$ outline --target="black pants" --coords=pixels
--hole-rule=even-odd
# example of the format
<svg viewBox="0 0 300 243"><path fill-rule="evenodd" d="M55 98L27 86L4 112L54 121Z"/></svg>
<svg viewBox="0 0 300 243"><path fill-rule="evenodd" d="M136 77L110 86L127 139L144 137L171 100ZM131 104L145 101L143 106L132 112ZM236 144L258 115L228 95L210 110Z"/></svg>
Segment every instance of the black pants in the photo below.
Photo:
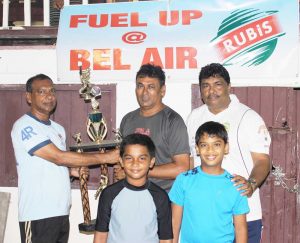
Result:
<svg viewBox="0 0 300 243"><path fill-rule="evenodd" d="M65 216L61 216L36 220L31 221L19 222L21 237L21 242L24 243L67 243L68 241L70 224L69 226L69 216L67 215Z"/></svg>

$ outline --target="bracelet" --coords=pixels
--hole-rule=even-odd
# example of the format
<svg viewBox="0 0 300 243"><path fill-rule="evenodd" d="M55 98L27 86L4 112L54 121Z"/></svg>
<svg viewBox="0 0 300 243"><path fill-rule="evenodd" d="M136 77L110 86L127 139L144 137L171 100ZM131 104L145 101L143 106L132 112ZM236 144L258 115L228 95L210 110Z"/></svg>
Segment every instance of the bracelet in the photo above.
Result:
<svg viewBox="0 0 300 243"><path fill-rule="evenodd" d="M257 181L253 178L250 177L247 181L249 184L250 182L250 184L252 188L254 192L257 187Z"/></svg>

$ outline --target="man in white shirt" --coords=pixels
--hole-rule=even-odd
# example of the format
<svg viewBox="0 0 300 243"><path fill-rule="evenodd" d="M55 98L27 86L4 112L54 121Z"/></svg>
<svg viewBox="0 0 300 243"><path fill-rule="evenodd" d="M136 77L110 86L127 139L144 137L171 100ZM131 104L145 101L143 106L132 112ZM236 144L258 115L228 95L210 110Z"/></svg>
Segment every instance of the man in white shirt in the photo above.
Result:
<svg viewBox="0 0 300 243"><path fill-rule="evenodd" d="M195 149L195 134L199 126L208 121L215 121L221 123L226 127L229 137L229 153L225 158L223 162L223 167L236 177L232 178L236 185L242 185L237 190L244 190L243 195L248 195L249 201L250 212L247 216L248 226L248 243L256 243L260 242L262 229L262 213L259 192L259 188L266 178L270 170L270 166L269 149L271 140L268 131L262 118L255 111L241 103L239 101L235 95L230 95L230 77L228 72L221 64L213 63L202 68L199 75L200 90L202 99L205 104L191 112L187 120L187 124L191 154L191 159L192 167L200 165L200 159L197 155Z"/></svg>
<svg viewBox="0 0 300 243"><path fill-rule="evenodd" d="M50 115L54 112L57 103L55 90L53 82L50 77L43 74L39 74L29 79L26 84L26 100L30 107L30 111L17 120L14 124L11 134L16 160L18 175L19 203L19 223L22 243L28 242L35 243L67 243L69 234L69 214L71 203L71 192L69 172L70 167L70 175L79 177L79 172L77 167L109 163L114 164L119 160L119 150L117 149L102 153L97 152L93 153L79 153L66 151L66 136L64 128L59 124L50 119Z"/></svg>

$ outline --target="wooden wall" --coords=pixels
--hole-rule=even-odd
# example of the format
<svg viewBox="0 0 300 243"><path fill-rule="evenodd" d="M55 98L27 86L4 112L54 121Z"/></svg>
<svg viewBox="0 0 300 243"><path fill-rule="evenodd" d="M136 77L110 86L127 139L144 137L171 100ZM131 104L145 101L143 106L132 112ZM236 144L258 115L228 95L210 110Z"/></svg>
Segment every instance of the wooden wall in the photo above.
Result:
<svg viewBox="0 0 300 243"><path fill-rule="evenodd" d="M29 111L30 108L26 102L25 97L25 85L0 85L0 142L0 187L12 186L17 187L17 176L15 160L10 134L14 122L25 113ZM83 142L90 142L89 138L87 137L86 126L87 114L91 111L91 107L90 103L85 103L78 93L80 85L56 85L58 102L56 110L51 119L61 124L65 128L67 137L67 146L75 144L75 140L71 137L76 133L81 132ZM114 137L112 131L116 126L116 85L112 84L113 85L98 85L101 89L102 93L101 99L99 99L101 112L106 120L108 127L108 131L107 140ZM90 170L89 189L95 189L98 185L100 172L99 167L96 166ZM79 183L75 180L73 187L77 188Z"/></svg>
<svg viewBox="0 0 300 243"><path fill-rule="evenodd" d="M286 175L290 180L285 182L290 186L300 182L300 157L299 146L300 116L300 90L295 90L291 88L253 87L246 88L233 88L232 92L236 94L240 100L258 112L264 119L269 128L272 139L271 152L272 163L276 166L281 166ZM281 187L274 185L274 176L270 175L261 189L261 194L263 210L263 220L264 226L263 239L263 243L300 243L300 195L289 192ZM11 143L10 132L14 121L29 109L24 97L24 85L0 85L0 157L0 186L17 186L17 177L13 152ZM55 114L52 118L57 121L65 127L68 135L67 141L69 145L74 143L71 137L75 132L81 132L85 141L89 141L86 135L85 125L87 114L90 109L90 104L85 104L78 94L79 85L57 85L58 106ZM102 97L100 100L100 108L107 120L108 124L108 131L112 131L116 124L116 89L115 85L100 85L102 92ZM201 103L198 85L192 85L191 89L192 95L192 108L198 107ZM91 180L89 183L89 188L95 188L99 181L99 169L96 168L91 170ZM114 135L110 132L107 138L111 138Z"/></svg>
<svg viewBox="0 0 300 243"><path fill-rule="evenodd" d="M232 93L235 93L241 102L252 108L261 115L269 128L272 140L271 149L271 158L273 165L281 167L290 180L286 182L288 186L293 186L296 182L300 185L300 150L299 146L300 116L300 90L289 88L255 87L248 87L246 88L232 88ZM263 234L263 243L300 243L300 194L291 193L279 186L274 185L275 177L270 175L260 190L262 200L264 229ZM192 87L192 108L196 108L202 104L199 91L199 86L195 84Z"/></svg>

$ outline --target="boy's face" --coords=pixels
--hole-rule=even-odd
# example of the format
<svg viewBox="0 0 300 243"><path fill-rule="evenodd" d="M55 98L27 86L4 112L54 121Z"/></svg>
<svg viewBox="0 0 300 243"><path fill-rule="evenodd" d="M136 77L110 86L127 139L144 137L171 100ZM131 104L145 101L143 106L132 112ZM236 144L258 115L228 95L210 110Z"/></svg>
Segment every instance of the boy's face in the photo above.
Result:
<svg viewBox="0 0 300 243"><path fill-rule="evenodd" d="M131 184L135 186L140 186L144 185L147 179L148 170L153 167L155 162L155 158L150 159L150 155L148 150L146 146L138 145L139 144L136 144L132 145L126 145L125 150L122 158L120 158L120 163L123 168L126 175L127 181Z"/></svg>
<svg viewBox="0 0 300 243"><path fill-rule="evenodd" d="M205 133L204 135L200 137L198 144L196 146L196 150L198 155L200 155L201 161L201 167L203 171L212 174L219 174L223 172L221 165L222 163L223 158L225 154L228 154L229 148L228 144L225 144L224 140L222 138L212 135L214 136L209 136L209 135Z"/></svg>

